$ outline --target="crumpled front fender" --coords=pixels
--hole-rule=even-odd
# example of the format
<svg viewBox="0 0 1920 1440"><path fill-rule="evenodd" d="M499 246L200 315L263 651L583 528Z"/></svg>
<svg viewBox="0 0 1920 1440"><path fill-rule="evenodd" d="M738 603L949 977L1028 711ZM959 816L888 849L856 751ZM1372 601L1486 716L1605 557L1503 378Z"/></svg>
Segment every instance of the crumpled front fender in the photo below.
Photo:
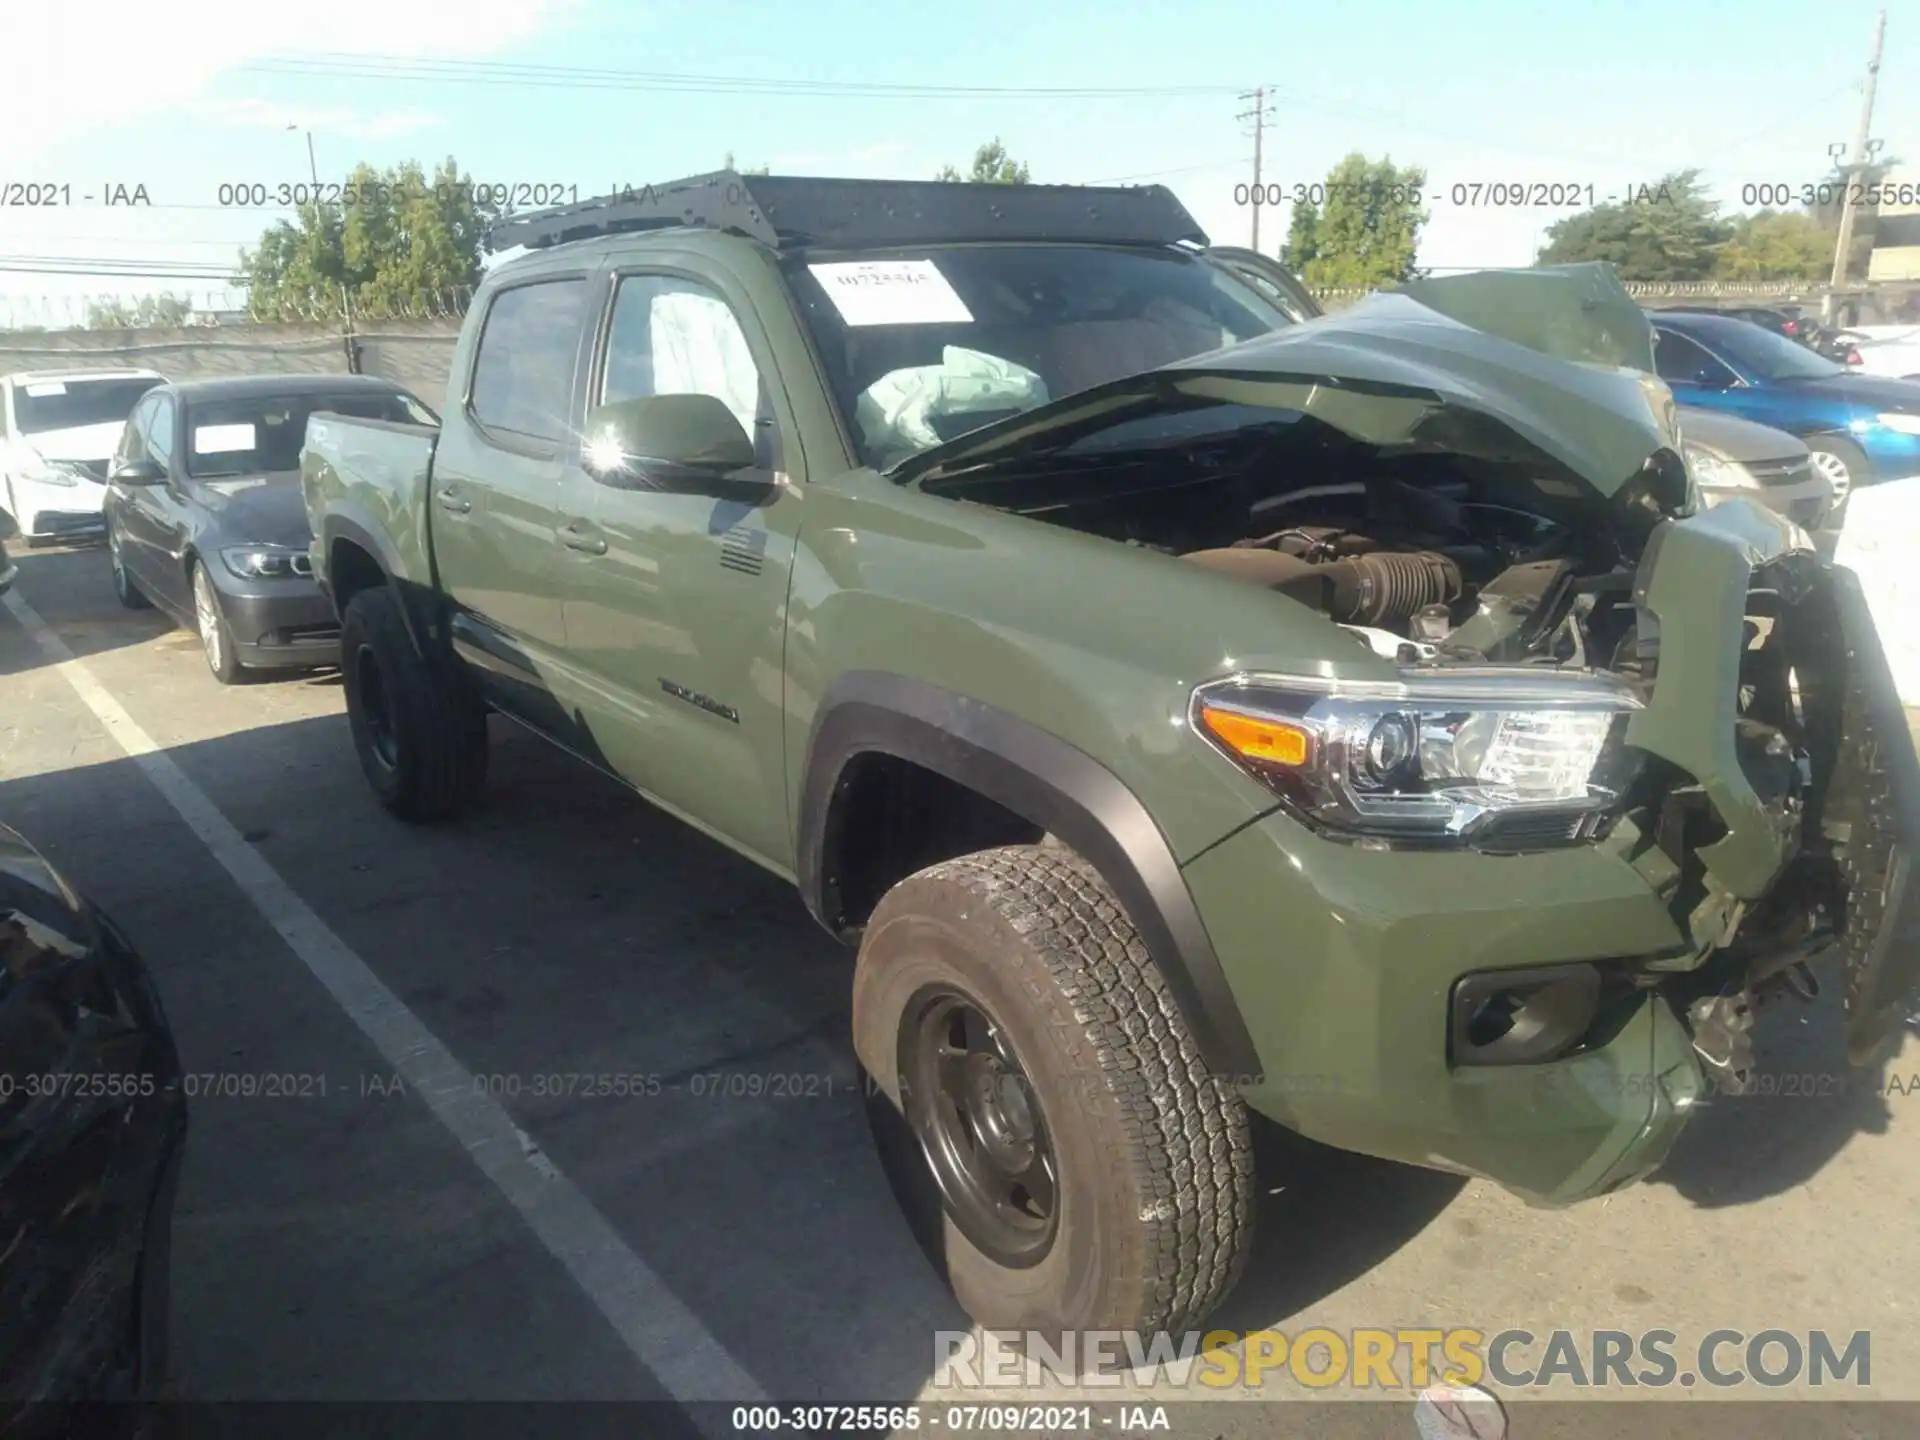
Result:
<svg viewBox="0 0 1920 1440"><path fill-rule="evenodd" d="M1797 553L1814 556L1813 540L1790 520L1747 501L1733 501L1681 520L1664 522L1651 534L1636 574L1635 599L1641 608L1643 640L1649 628L1658 633L1658 676L1646 708L1631 717L1626 742L1673 763L1697 779L1725 828L1725 835L1698 853L1710 878L1734 898L1752 901L1765 894L1795 851L1800 818L1770 809L1746 778L1735 746L1748 599L1754 572Z"/></svg>

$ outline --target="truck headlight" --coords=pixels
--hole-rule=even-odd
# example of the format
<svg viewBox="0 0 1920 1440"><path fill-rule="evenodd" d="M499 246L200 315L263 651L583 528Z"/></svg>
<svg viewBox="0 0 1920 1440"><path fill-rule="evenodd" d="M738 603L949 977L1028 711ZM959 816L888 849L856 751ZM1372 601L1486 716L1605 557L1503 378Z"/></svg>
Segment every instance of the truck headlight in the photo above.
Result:
<svg viewBox="0 0 1920 1440"><path fill-rule="evenodd" d="M1639 756L1623 744L1626 721L1643 703L1626 683L1594 672L1544 673L1490 667L1435 673L1404 671L1400 681L1366 682L1260 675L1240 676L1199 686L1192 699L1191 723L1216 749L1271 788L1297 817L1323 830L1407 842L1498 849L1535 849L1590 840L1615 808L1638 769Z"/></svg>
<svg viewBox="0 0 1920 1440"><path fill-rule="evenodd" d="M311 561L306 553L288 547L262 545L231 547L221 550L222 559L231 572L241 578L280 578L311 575Z"/></svg>
<svg viewBox="0 0 1920 1440"><path fill-rule="evenodd" d="M1895 413L1879 414L1876 418L1881 425L1902 434L1911 435L1920 435L1920 414Z"/></svg>

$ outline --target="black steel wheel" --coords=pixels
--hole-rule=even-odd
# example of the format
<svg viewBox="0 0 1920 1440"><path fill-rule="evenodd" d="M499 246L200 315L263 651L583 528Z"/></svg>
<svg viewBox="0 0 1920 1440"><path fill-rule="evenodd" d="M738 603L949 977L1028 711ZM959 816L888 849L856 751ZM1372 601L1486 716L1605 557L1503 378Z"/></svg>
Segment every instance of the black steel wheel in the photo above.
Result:
<svg viewBox="0 0 1920 1440"><path fill-rule="evenodd" d="M898 1066L906 1117L954 1223L986 1254L1005 1266L1028 1266L1043 1258L1057 1231L1057 1167L1040 1102L1006 1032L974 998L954 988L933 986L920 993L901 1015Z"/></svg>

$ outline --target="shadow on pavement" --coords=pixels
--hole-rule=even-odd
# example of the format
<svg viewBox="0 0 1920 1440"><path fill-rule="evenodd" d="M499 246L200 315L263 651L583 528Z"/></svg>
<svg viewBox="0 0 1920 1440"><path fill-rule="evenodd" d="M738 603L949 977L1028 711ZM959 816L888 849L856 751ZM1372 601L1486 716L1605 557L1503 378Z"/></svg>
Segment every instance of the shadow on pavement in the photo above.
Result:
<svg viewBox="0 0 1920 1440"><path fill-rule="evenodd" d="M510 726L498 730L488 801L465 823L419 830L393 823L367 797L341 716L250 729L166 752L316 912L492 1093L702 1323L778 1398L909 1399L931 1375L936 1333L969 1325L915 1245L875 1161L846 1030L850 956L816 928L789 887ZM652 1391L615 1336L424 1108L380 1087L381 1058L129 760L0 782L0 813L126 928L156 974L189 1073L324 1075L325 1094L277 1101L205 1094L196 1100L174 1259L178 1391L190 1399L618 1398ZM1458 1180L1342 1155L1272 1131L1261 1142L1265 1179L1260 1252L1222 1324L1271 1325L1351 1280L1415 1236L1458 1190ZM665 1093L626 1100L551 1093L550 1076L660 1076Z"/></svg>

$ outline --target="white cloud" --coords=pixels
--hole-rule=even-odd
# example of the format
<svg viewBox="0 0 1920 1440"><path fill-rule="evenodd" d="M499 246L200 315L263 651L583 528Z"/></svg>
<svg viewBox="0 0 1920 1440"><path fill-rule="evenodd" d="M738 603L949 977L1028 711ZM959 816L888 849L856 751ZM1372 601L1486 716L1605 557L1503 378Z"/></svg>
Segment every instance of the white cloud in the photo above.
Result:
<svg viewBox="0 0 1920 1440"><path fill-rule="evenodd" d="M0 133L7 134L14 161L29 162L53 146L154 111L190 104L219 76L254 61L320 53L407 56L474 56L490 54L520 44L578 7L582 0L469 0L451 8L442 0L327 0L324 27L316 30L312 8L257 4L257 0L182 0L170 6L118 6L107 25L91 6L36 3L9 15L5 73L0 78ZM392 117L356 117L365 125L398 124Z"/></svg>

